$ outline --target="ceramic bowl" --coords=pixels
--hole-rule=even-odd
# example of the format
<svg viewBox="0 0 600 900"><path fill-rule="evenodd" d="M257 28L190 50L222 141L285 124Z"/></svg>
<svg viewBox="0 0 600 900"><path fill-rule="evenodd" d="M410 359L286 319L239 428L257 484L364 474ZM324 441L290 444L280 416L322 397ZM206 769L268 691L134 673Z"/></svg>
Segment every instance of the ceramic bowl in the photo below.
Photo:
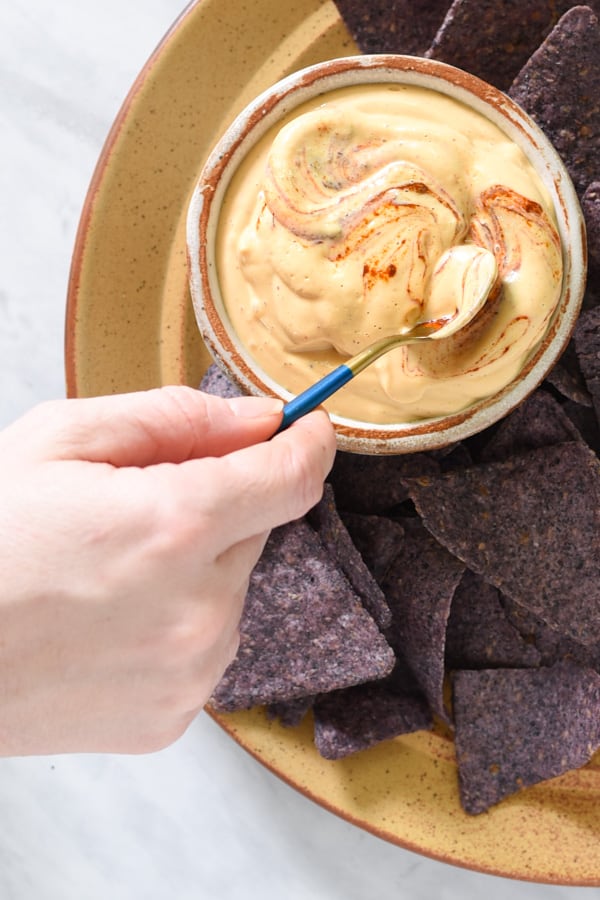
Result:
<svg viewBox="0 0 600 900"><path fill-rule="evenodd" d="M515 380L495 394L453 414L411 422L398 422L383 425L332 415L340 449L367 454L399 454L443 447L476 433L493 424L521 403L540 383L565 349L579 312L585 286L586 256L583 218L574 188L559 156L539 128L508 96L466 72L436 61L400 55L374 55L334 59L301 70L276 83L250 103L224 133L207 160L192 195L187 217L187 243L192 301L199 330L213 358L247 394L278 396L287 401L293 396L258 365L238 337L228 317L221 292L215 250L221 206L232 177L252 147L266 132L304 103L335 89L356 85L388 83L429 88L462 102L490 120L518 145L534 167L553 201L563 255L563 282L559 302L544 337L526 361Z"/></svg>

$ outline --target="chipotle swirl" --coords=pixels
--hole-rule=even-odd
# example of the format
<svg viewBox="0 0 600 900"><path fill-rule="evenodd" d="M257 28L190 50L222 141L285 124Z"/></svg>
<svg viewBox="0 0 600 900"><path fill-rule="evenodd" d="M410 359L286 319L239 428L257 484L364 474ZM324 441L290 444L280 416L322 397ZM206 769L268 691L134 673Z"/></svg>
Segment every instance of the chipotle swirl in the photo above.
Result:
<svg viewBox="0 0 600 900"><path fill-rule="evenodd" d="M380 423L412 421L456 412L510 384L543 338L559 299L562 281L562 254L551 201L544 186L520 148L483 116L447 96L417 86L372 85L335 90L305 105L271 131L250 151L228 188L219 223L217 268L224 303L233 328L258 364L274 380L295 394L377 339L406 330L419 321L447 315L460 308L486 254L495 257L499 277L482 312L463 331L440 341L397 348L369 367L327 402L329 411L350 419Z"/></svg>

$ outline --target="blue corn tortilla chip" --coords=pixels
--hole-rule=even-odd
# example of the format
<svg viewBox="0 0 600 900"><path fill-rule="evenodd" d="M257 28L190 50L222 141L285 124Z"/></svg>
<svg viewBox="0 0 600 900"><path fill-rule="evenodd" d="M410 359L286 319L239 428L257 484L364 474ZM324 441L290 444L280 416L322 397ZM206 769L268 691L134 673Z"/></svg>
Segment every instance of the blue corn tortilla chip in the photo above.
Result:
<svg viewBox="0 0 600 900"><path fill-rule="evenodd" d="M484 448L480 457L483 462L506 459L515 454L545 446L580 439L580 434L557 400L545 390L538 389L518 408L502 421Z"/></svg>
<svg viewBox="0 0 600 900"><path fill-rule="evenodd" d="M541 666L552 666L559 661L572 661L582 666L592 668L600 672L600 643L585 646L564 635L548 625L540 618L510 598L504 595L500 595L503 608L508 619L530 645L534 647L539 654Z"/></svg>
<svg viewBox="0 0 600 900"><path fill-rule="evenodd" d="M292 700L273 703L267 706L266 711L268 718L279 720L281 724L287 727L298 727L314 704L315 696L310 696L302 697Z"/></svg>
<svg viewBox="0 0 600 900"><path fill-rule="evenodd" d="M561 663L551 668L525 669L466 670L457 672L453 679L453 699L456 749L461 803L467 814L480 814L511 794L586 764L600 745L600 674L572 663Z"/></svg>
<svg viewBox="0 0 600 900"><path fill-rule="evenodd" d="M322 545L318 536L305 520L299 520L272 531L262 555L252 574L240 625L240 644L236 658L228 668L212 696L211 703L216 710L230 711L292 700L381 678L390 673L395 663L394 654L372 618Z"/></svg>
<svg viewBox="0 0 600 900"><path fill-rule="evenodd" d="M404 530L400 522L381 516L373 516L356 513L346 513L342 516L352 540L378 584L381 584L404 537Z"/></svg>
<svg viewBox="0 0 600 900"><path fill-rule="evenodd" d="M500 3L496 0L454 0L431 46L426 55L466 70L503 90L507 90L522 67L557 22L559 17L574 4L569 0L529 0L525 3L520 0L504 0Z"/></svg>
<svg viewBox="0 0 600 900"><path fill-rule="evenodd" d="M574 341L581 368L589 391L592 397L593 406L598 421L600 424L600 306L582 313L576 326L574 334Z"/></svg>
<svg viewBox="0 0 600 900"><path fill-rule="evenodd" d="M307 514L307 520L318 534L325 548L331 555L370 614L382 630L391 624L391 614L383 592L361 556L337 510L331 485L326 483L321 501Z"/></svg>
<svg viewBox="0 0 600 900"><path fill-rule="evenodd" d="M595 181L589 185L582 199L582 207L586 222L587 237L589 250L591 256L600 266L600 181Z"/></svg>
<svg viewBox="0 0 600 900"><path fill-rule="evenodd" d="M588 265L586 294L584 298L583 309L600 305L600 180L596 180L588 186L582 198L581 203L586 225L588 252Z"/></svg>
<svg viewBox="0 0 600 900"><path fill-rule="evenodd" d="M339 759L371 747L400 735L432 728L431 714L423 698L415 695L398 693L381 684L368 684L326 694L319 697L314 704L314 734L316 748L323 757L330 760Z"/></svg>
<svg viewBox="0 0 600 900"><path fill-rule="evenodd" d="M432 451L432 455L436 458L440 467L440 471L448 471L453 469L462 468L473 463L472 455L468 447L465 443L460 442L443 449L438 452Z"/></svg>
<svg viewBox="0 0 600 900"><path fill-rule="evenodd" d="M362 0L335 0L338 9L350 33L363 53L381 53L385 52L415 55L423 55L432 40L449 4L449 0L430 0L415 10L413 0L396 0L392 3L387 0L370 0L369 4Z"/></svg>
<svg viewBox="0 0 600 900"><path fill-rule="evenodd" d="M600 66L600 25L597 17L589 6L575 6L564 14L545 40L519 72L509 89L510 96L526 110L544 131L562 157L580 197L584 196L587 187L597 178L600 135Z"/></svg>
<svg viewBox="0 0 600 900"><path fill-rule="evenodd" d="M563 397L584 406L592 407L592 399L586 385L575 350L574 342L570 341L561 358L546 376L545 383L553 388Z"/></svg>
<svg viewBox="0 0 600 900"><path fill-rule="evenodd" d="M398 657L406 662L433 711L443 719L447 719L443 690L445 673L444 664L446 627L453 593L464 572L464 564L449 552L431 536L418 520L406 520L404 540L390 567L382 585L392 612L392 624L385 634Z"/></svg>
<svg viewBox="0 0 600 900"><path fill-rule="evenodd" d="M224 398L231 398L244 396L244 392L220 369L220 367L213 363L208 368L200 384L200 388L203 392Z"/></svg>
<svg viewBox="0 0 600 900"><path fill-rule="evenodd" d="M375 515L386 513L407 499L408 494L402 478L406 476L420 476L439 472L439 465L433 457L423 453L403 455L375 456L338 451L333 467L328 478L333 488L336 503L341 513L352 512Z"/></svg>
<svg viewBox="0 0 600 900"><path fill-rule="evenodd" d="M600 421L593 409L582 405L572 401L566 401L563 405L564 412L571 420L584 440L597 455L600 456Z"/></svg>
<svg viewBox="0 0 600 900"><path fill-rule="evenodd" d="M445 643L445 663L447 669L477 669L503 667L534 667L540 665L542 658L541 653L532 643L528 643L509 619L502 604L499 591L470 570L466 570L453 596L448 620Z"/></svg>
<svg viewBox="0 0 600 900"><path fill-rule="evenodd" d="M466 565L548 623L580 643L591 644L600 641L600 464L594 453L582 442L569 442L530 451L504 461L483 464L425 479L412 480L408 486L415 505L429 531L452 553L464 561Z"/></svg>

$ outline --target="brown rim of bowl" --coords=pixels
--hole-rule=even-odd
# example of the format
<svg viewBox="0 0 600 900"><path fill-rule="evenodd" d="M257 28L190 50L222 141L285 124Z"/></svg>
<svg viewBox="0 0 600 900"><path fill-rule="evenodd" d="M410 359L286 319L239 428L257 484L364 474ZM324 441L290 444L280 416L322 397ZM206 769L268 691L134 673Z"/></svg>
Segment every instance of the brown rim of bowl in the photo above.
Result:
<svg viewBox="0 0 600 900"><path fill-rule="evenodd" d="M215 204L223 197L235 169L246 153L274 123L306 100L345 85L346 74L361 71L364 83L407 83L431 88L467 103L488 118L517 143L535 167L554 201L563 251L563 288L559 303L544 338L527 361L518 378L499 392L452 415L410 423L375 425L332 415L340 448L365 453L405 453L448 445L484 429L514 409L536 388L567 346L580 309L585 285L586 257L585 227L575 189L557 152L533 120L507 95L473 75L439 61L401 55L385 54L338 58L314 65L288 76L262 93L240 113L209 155L195 189L188 213L187 238L191 293L198 326L211 355L246 392L291 397L237 347L215 303L215 295L219 296L216 268L211 258L211 229L216 226Z"/></svg>

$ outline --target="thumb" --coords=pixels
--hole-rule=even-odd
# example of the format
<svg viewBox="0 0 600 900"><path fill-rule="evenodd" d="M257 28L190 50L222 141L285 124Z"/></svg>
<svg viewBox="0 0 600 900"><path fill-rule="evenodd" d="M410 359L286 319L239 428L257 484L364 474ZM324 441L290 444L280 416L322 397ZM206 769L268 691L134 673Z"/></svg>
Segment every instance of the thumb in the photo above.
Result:
<svg viewBox="0 0 600 900"><path fill-rule="evenodd" d="M40 405L12 427L30 431L25 435L19 434L22 451L46 457L108 463L116 467L131 466L141 467L164 462L177 462L207 456L221 456L267 439L275 432L281 419L282 401L274 399L242 397L227 399L216 397L185 386L169 386L148 391L94 398L56 401Z"/></svg>

